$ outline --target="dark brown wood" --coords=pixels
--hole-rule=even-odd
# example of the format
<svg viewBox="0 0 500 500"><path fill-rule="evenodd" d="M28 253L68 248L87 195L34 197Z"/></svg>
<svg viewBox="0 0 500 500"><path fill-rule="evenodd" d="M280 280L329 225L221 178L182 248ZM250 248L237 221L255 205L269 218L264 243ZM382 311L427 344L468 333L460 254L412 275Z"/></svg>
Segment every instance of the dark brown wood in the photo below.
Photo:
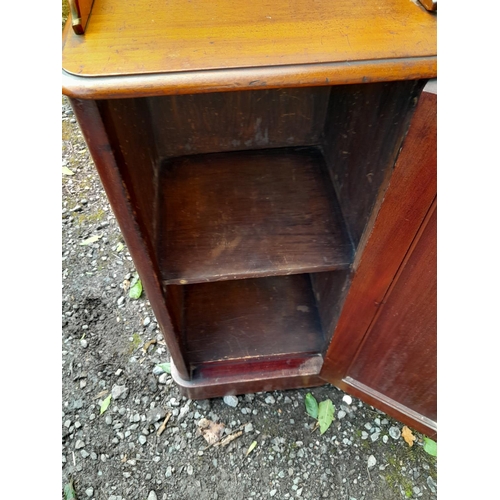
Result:
<svg viewBox="0 0 500 500"><path fill-rule="evenodd" d="M157 144L159 157L166 158L196 154L281 147L315 145L320 144L331 87L287 89L257 90L223 93L216 93L158 97L147 100Z"/></svg>
<svg viewBox="0 0 500 500"><path fill-rule="evenodd" d="M428 411L435 394L432 390L430 400L424 399L417 410L404 404L414 404L408 399L407 394L411 389L402 380L403 392L396 397L395 385L387 395L383 392L386 388L381 384L373 386L371 380L376 378L374 373L363 372L363 380L357 380L350 368L365 338L368 343L370 327L382 306L402 264L411 254L412 245L428 214L436 193L436 95L425 92L421 96L386 192L379 195L380 210L374 213L366 236L360 245L355 261L353 279L321 371L321 376L330 382L370 402L407 423L429 434L436 432L432 412ZM432 377L432 361L427 361L427 355L433 350L432 331L432 297L426 296L422 289L409 284L405 294L414 294L416 302L429 306L429 315L422 316L421 323L413 316L412 331L405 334L408 341L421 328L425 331L430 351L413 351L413 355L419 358L421 366L430 363ZM398 343L404 343L405 335L399 332L399 337L392 338L393 347L388 355L397 358L406 356L397 349ZM418 277L419 272L428 272L427 285L431 285L433 279L430 261L421 261L422 269L416 268L412 277ZM396 334L398 323L394 318L406 314L402 303L396 303L392 318ZM416 380L411 378L413 368L409 368L408 376L415 393L419 392ZM385 369L377 375L377 380L396 376ZM375 358L377 354L373 351L369 357L374 367L383 368ZM425 378L429 374L422 368L420 385L427 386ZM431 224L425 240L435 237ZM424 253L433 249L429 242L423 246ZM426 408L428 415L418 413ZM399 367L405 366L404 362L400 360ZM389 322L390 317L383 316ZM418 315L418 307L414 312ZM404 370L400 375L404 378Z"/></svg>
<svg viewBox="0 0 500 500"><path fill-rule="evenodd" d="M374 84L333 87L328 108L323 149L328 163L345 220L350 232L354 245L358 245L384 181L390 177L396 157L410 122L411 114L425 81L406 81Z"/></svg>
<svg viewBox="0 0 500 500"><path fill-rule="evenodd" d="M119 162L119 157L114 154L109 138L96 102L76 99L70 99L71 104L102 182L111 206L118 221L123 235L135 264L156 317L162 330L171 355L176 359L177 368L180 376L188 378L189 374L183 353L183 347L176 335L165 303L155 257L150 252L150 248L144 236L145 231L137 214L136 208L131 204L131 197L126 185L123 181L123 171Z"/></svg>
<svg viewBox="0 0 500 500"><path fill-rule="evenodd" d="M160 207L157 251L164 283L180 284L339 269L348 267L352 259L352 250L320 151L314 148L285 148L257 151L181 157L164 163L160 180Z"/></svg>
<svg viewBox="0 0 500 500"><path fill-rule="evenodd" d="M292 355L307 353L319 353L324 345L324 339L309 276L305 275L293 275L191 285L185 286L185 325L184 334L187 356L193 365L210 362L240 359L248 360L262 357Z"/></svg>
<svg viewBox="0 0 500 500"><path fill-rule="evenodd" d="M433 355L435 216L429 209L435 196L435 101L425 92L411 118L425 79L436 76L436 17L415 2L347 0L304 0L293 7L279 0L240 4L226 0L173 0L169 2L96 0L83 37L74 34L68 21L63 33L63 92L73 97L72 105L172 356L174 378L186 396L194 398L318 385L327 380L429 433L435 431L433 379L436 365L422 369L421 356ZM428 381L414 389L425 372Z"/></svg>
<svg viewBox="0 0 500 500"><path fill-rule="evenodd" d="M434 422L437 420L437 351L436 347L437 295L436 267L437 255L436 242L437 226L436 203L434 203L426 220L406 257L365 337L363 342L348 370L349 377L365 385Z"/></svg>

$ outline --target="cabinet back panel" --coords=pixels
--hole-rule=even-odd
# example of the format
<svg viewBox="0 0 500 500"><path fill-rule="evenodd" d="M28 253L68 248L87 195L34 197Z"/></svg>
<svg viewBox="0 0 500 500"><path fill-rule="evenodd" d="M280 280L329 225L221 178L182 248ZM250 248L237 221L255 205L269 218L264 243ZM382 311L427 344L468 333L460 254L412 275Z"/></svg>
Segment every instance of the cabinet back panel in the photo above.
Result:
<svg viewBox="0 0 500 500"><path fill-rule="evenodd" d="M292 146L301 146L318 144L321 138L328 102L330 87L317 87L313 88L279 89L173 96L152 97L147 99L150 111L159 154L161 158L166 158L194 154Z"/></svg>

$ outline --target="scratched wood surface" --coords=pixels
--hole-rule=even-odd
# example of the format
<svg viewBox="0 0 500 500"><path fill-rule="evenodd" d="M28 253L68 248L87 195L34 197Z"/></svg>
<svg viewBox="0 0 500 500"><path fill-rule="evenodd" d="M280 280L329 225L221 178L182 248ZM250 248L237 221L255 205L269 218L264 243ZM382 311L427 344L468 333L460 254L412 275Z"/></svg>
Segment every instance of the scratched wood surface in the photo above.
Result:
<svg viewBox="0 0 500 500"><path fill-rule="evenodd" d="M352 257L352 250L320 151L315 148L280 148L269 150L188 156L165 162L161 176L157 252L164 283L181 284L338 269L349 267Z"/></svg>
<svg viewBox="0 0 500 500"><path fill-rule="evenodd" d="M284 354L320 352L323 346L323 335L309 277L308 275L294 275L190 285L185 285L185 328L184 332L187 355L192 364L243 358L261 358L274 355L283 357Z"/></svg>
<svg viewBox="0 0 500 500"><path fill-rule="evenodd" d="M230 86L232 82L248 88L252 86L302 85L306 81L319 79L324 83L333 83L354 71L357 81L385 78L394 79L393 70L397 66L400 79L436 76L436 17L417 4L407 0L335 0L262 0L255 2L235 2L231 0L172 0L166 2L107 0L95 0L84 35L76 35L72 29L64 29L62 66L66 74L91 77L175 75L186 75L187 79L164 80L159 84L163 91L184 93L191 86L192 91L205 91L218 83ZM66 92L92 93L92 89L85 86L90 82L66 80ZM159 82L143 82L135 81L135 92L150 92ZM120 86L128 87L126 80L102 82L110 94ZM251 69L251 74L221 75L220 70ZM317 69L316 64L344 64L343 68ZM300 67L280 75L271 68L289 68L296 65ZM89 84L100 87L99 81ZM196 81L191 80L195 71Z"/></svg>

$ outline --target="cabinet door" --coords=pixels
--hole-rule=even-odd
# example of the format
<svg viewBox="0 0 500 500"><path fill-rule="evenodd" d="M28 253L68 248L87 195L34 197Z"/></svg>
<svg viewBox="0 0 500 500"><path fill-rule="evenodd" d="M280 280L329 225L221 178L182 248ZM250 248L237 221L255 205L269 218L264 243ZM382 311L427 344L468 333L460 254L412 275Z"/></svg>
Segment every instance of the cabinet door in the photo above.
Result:
<svg viewBox="0 0 500 500"><path fill-rule="evenodd" d="M366 233L364 245L354 263L352 283L347 296L321 371L322 378L428 435L435 436L437 430L436 395L436 162L436 95L424 90L415 111L413 119L399 155L389 185L380 200L380 207Z"/></svg>

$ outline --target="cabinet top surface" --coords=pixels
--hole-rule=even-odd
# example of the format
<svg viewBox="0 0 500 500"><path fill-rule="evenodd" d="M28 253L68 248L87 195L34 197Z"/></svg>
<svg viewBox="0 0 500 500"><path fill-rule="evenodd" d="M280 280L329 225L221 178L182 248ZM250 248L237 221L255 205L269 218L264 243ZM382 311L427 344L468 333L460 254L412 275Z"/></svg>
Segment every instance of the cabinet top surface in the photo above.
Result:
<svg viewBox="0 0 500 500"><path fill-rule="evenodd" d="M369 62L387 66L394 62L409 61L407 73L415 72L415 60L427 65L436 58L436 16L411 0L260 0L242 2L233 0L95 0L84 35L74 34L69 21L63 32L62 70L72 75L84 77L102 77L184 73L226 69L272 68L296 65L343 63L349 72L349 65ZM407 77L420 78L417 68L416 75Z"/></svg>

